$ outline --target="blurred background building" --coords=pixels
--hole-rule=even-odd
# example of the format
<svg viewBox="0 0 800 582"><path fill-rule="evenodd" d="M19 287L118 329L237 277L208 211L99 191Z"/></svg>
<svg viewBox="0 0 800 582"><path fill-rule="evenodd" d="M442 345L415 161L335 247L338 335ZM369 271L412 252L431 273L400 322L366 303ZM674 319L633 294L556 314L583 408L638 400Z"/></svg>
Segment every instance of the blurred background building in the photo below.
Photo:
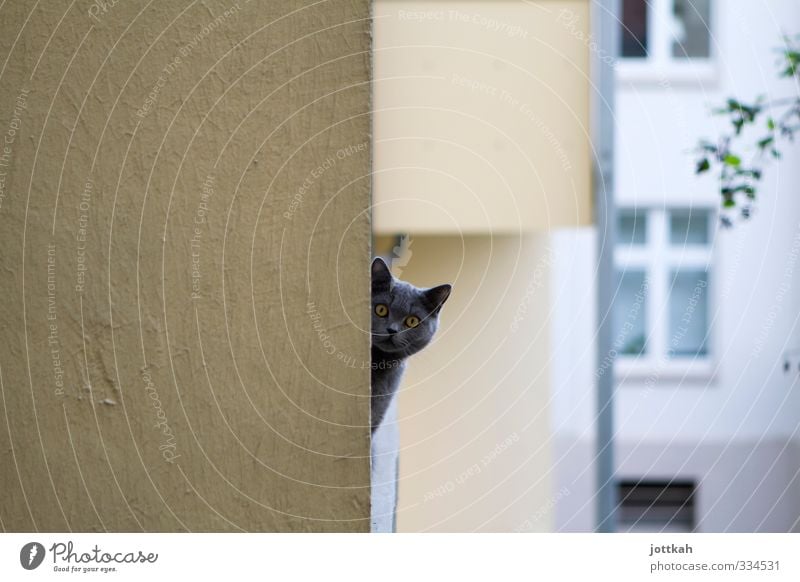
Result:
<svg viewBox="0 0 800 582"><path fill-rule="evenodd" d="M619 55L607 53L592 35L589 1L414 2L378 0L374 10L374 252L393 260L394 274L421 286L454 282L454 293L443 313L442 332L433 347L412 359L393 418L377 435L373 503L375 530L422 531L593 531L597 523L597 381L607 373L614 377L614 480L617 528L622 531L800 531L800 395L798 391L800 216L800 150L788 147L781 162L769 166L752 218L720 229L720 201L715 177L695 177L692 150L699 138L716 136L725 121L709 115L727 96L796 95L798 88L776 78L777 50L783 35L800 33L800 5L791 0L619 0ZM591 170L598 154L590 139L590 102L605 106L590 73L590 62L614 68L614 134L615 273L598 272L597 227L593 226ZM597 355L597 293L603 278L614 280L613 349Z"/></svg>
<svg viewBox="0 0 800 582"><path fill-rule="evenodd" d="M798 360L800 301L800 196L800 149L788 147L780 163L769 165L752 218L729 229L720 228L718 186L712 177L697 179L691 150L700 137L715 137L726 121L709 117L710 109L733 95L749 102L762 93L773 98L798 95L794 83L777 80L777 63L783 36L800 34L800 4L790 0L767 2L742 0L621 0L620 56L613 64L616 75L615 196L618 209L615 261L619 278L614 312L615 388L615 443L618 528L623 531L800 531L800 400ZM555 506L556 531L591 531L595 525L594 434L596 381L608 370L607 360L595 353L596 233L594 228L560 230L553 235L552 397L555 488L570 492Z"/></svg>

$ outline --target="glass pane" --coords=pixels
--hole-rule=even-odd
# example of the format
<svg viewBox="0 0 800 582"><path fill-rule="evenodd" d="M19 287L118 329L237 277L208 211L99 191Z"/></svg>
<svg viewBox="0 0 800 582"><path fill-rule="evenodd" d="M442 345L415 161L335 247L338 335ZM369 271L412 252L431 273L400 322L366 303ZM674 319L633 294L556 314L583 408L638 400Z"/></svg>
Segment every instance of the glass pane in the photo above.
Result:
<svg viewBox="0 0 800 582"><path fill-rule="evenodd" d="M674 245L699 245L708 244L710 236L709 229L709 212L705 210L683 210L681 211L672 211L670 215L670 243Z"/></svg>
<svg viewBox="0 0 800 582"><path fill-rule="evenodd" d="M672 272L671 285L669 296L669 338L668 349L670 357L691 357L707 355L708 325L708 272L701 270L680 270Z"/></svg>
<svg viewBox="0 0 800 582"><path fill-rule="evenodd" d="M618 243L629 245L640 245L645 244L646 239L647 216L645 211L625 210L620 210L618 218L618 224L617 237Z"/></svg>
<svg viewBox="0 0 800 582"><path fill-rule="evenodd" d="M673 0L672 39L672 55L676 58L708 58L710 54L710 0Z"/></svg>
<svg viewBox="0 0 800 582"><path fill-rule="evenodd" d="M619 289L614 301L614 320L615 334L614 347L620 355L640 355L646 353L646 317L647 280L643 271L627 270L621 273L621 281Z"/></svg>
<svg viewBox="0 0 800 582"><path fill-rule="evenodd" d="M647 16L648 10L648 6L646 0L622 0L622 30L620 31L621 43L621 56L624 57L642 58L647 56L648 38Z"/></svg>

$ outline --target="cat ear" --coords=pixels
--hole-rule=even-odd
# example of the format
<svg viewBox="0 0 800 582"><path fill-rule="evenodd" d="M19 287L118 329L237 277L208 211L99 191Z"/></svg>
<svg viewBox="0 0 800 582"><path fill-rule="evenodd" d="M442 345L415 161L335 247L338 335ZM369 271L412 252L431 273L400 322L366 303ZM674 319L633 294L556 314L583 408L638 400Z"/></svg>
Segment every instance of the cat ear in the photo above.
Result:
<svg viewBox="0 0 800 582"><path fill-rule="evenodd" d="M425 290L425 294L433 313L437 313L448 298L451 292L452 287L448 284L446 284Z"/></svg>
<svg viewBox="0 0 800 582"><path fill-rule="evenodd" d="M385 289L390 288L393 278L388 266L381 257L377 257L373 260L371 269L372 283L372 288Z"/></svg>

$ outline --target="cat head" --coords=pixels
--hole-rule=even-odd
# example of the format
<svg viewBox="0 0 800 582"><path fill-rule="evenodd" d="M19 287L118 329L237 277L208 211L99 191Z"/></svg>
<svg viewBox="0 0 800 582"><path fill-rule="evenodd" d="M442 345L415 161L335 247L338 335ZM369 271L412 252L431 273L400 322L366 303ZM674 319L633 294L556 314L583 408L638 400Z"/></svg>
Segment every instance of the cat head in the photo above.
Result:
<svg viewBox="0 0 800 582"><path fill-rule="evenodd" d="M450 294L451 286L447 284L427 289L422 289L393 277L386 263L381 258L375 258L372 264L372 344L385 353L399 357L406 357L419 351L429 344L437 330L440 310Z"/></svg>

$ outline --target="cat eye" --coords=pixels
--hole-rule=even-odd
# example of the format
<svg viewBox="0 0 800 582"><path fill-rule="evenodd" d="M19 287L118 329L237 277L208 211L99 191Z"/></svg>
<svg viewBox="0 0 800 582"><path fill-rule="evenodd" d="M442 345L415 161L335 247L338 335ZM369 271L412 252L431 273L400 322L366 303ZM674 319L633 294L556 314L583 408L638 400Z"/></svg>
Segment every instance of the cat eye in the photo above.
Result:
<svg viewBox="0 0 800 582"><path fill-rule="evenodd" d="M375 314L380 317L386 317L388 314L388 307L384 304L380 303L382 304L377 304L374 309Z"/></svg>
<svg viewBox="0 0 800 582"><path fill-rule="evenodd" d="M411 315L405 319L405 325L410 328L414 328L418 326L420 322L419 318L415 316Z"/></svg>

